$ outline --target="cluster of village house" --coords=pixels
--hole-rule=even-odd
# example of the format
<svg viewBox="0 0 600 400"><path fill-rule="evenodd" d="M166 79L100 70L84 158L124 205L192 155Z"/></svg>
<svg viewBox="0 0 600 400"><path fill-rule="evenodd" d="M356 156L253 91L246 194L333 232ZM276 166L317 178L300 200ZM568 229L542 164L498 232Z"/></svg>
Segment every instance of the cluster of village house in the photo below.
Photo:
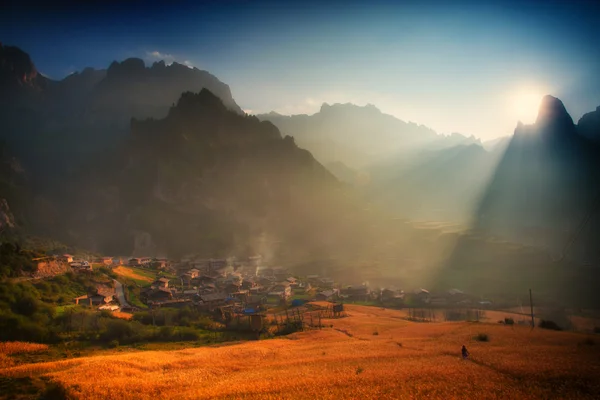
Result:
<svg viewBox="0 0 600 400"><path fill-rule="evenodd" d="M366 283L347 285L336 284L332 278L315 275L309 275L301 279L293 276L287 269L280 267L263 267L260 255L243 260L229 259L193 259L172 263L165 259L157 259L148 257L122 258L102 257L93 262L109 266L126 264L131 266L164 270L179 278L171 279L164 277L158 279L148 287L141 289L140 297L145 304L155 307L165 306L178 307L193 305L208 311L218 308L228 307L235 311L250 313L285 304L295 297L308 300L327 301L363 302L377 300L391 305L470 306L479 301L457 289L452 289L446 292L434 294L423 288L406 293L398 288L372 288ZM115 303L115 288L101 287L95 293L75 299L78 304L89 304L100 308L113 310L120 308ZM74 259L69 255L63 255L63 261L70 262L73 270L84 271L91 270L91 266L88 262ZM303 300L292 300L292 305L302 303ZM479 302L482 306L487 302Z"/></svg>

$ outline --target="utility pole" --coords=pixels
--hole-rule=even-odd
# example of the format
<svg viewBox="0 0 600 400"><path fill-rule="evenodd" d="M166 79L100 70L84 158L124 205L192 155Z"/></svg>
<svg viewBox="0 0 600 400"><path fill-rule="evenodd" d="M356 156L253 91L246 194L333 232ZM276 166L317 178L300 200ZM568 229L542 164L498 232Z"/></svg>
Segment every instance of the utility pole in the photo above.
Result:
<svg viewBox="0 0 600 400"><path fill-rule="evenodd" d="M535 326L534 317L534 313L532 297L532 291L533 290L529 289L530 300L531 318L532 330Z"/></svg>

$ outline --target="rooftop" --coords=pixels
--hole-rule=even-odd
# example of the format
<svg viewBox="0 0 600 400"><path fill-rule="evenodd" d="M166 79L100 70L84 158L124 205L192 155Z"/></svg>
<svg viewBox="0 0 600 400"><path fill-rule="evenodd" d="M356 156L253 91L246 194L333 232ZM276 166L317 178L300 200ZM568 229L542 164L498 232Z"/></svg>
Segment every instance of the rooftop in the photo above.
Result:
<svg viewBox="0 0 600 400"><path fill-rule="evenodd" d="M201 295L202 302L203 301L207 301L226 300L228 297L228 295L224 293L213 293L215 294L211 294Z"/></svg>

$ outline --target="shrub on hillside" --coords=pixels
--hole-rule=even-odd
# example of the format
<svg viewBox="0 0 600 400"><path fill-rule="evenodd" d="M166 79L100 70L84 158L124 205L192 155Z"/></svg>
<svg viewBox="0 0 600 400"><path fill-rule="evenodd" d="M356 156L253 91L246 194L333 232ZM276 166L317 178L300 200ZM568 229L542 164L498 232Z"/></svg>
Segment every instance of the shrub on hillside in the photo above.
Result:
<svg viewBox="0 0 600 400"><path fill-rule="evenodd" d="M177 329L177 336L179 340L186 341L196 341L200 339L200 335L195 329L188 327L182 327Z"/></svg>
<svg viewBox="0 0 600 400"><path fill-rule="evenodd" d="M129 344L147 339L148 337L147 331L143 325L135 321L127 321L119 319L103 319L102 323L103 327L98 339L106 344L116 339L120 343Z"/></svg>
<svg viewBox="0 0 600 400"><path fill-rule="evenodd" d="M484 342L489 342L489 336L485 333L480 333L476 335L474 339L477 341Z"/></svg>
<svg viewBox="0 0 600 400"><path fill-rule="evenodd" d="M37 271L37 265L32 260L32 254L22 249L19 244L14 244L7 242L0 244L0 278L9 277L15 277L19 276L23 273L31 273Z"/></svg>
<svg viewBox="0 0 600 400"><path fill-rule="evenodd" d="M545 329L555 330L557 331L561 331L562 329L558 324L553 321L549 320L541 320L539 324L538 323L538 327Z"/></svg>
<svg viewBox="0 0 600 400"><path fill-rule="evenodd" d="M158 331L156 336L158 340L165 341L172 341L175 332L173 327L169 326L162 326Z"/></svg>
<svg viewBox="0 0 600 400"><path fill-rule="evenodd" d="M28 318L8 312L0 312L0 340L5 341L17 340L21 341L42 342L42 343L52 341L54 337L53 333L45 325L36 323Z"/></svg>
<svg viewBox="0 0 600 400"><path fill-rule="evenodd" d="M108 276L113 279L118 279L118 275L115 273L110 269L106 267L101 267L97 270L100 272Z"/></svg>
<svg viewBox="0 0 600 400"><path fill-rule="evenodd" d="M587 337L578 344L588 346L593 346L595 345L595 341L591 337Z"/></svg>

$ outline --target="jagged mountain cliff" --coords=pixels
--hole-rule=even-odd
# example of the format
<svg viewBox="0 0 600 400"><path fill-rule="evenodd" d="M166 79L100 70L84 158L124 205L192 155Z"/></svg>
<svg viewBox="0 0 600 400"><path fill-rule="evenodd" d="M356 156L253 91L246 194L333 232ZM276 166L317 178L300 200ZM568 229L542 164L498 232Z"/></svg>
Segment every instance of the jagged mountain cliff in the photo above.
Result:
<svg viewBox="0 0 600 400"><path fill-rule="evenodd" d="M492 178L479 207L476 224L477 228L510 238L546 246L555 254L560 254L573 235L578 234L578 250L571 249L581 259L596 258L598 254L594 244L598 231L599 218L597 204L600 199L600 148L580 133L581 129L576 126L560 100L547 95L543 100L536 123L532 125L519 124ZM586 226L581 227L582 220L592 212L592 218Z"/></svg>
<svg viewBox="0 0 600 400"><path fill-rule="evenodd" d="M229 252L256 252L259 239L266 237L278 243L278 249L294 247L303 251L312 251L326 244L332 249L346 245L359 235L346 229L349 224L358 227L355 217L346 217L359 209L343 184L339 182L305 150L299 148L291 137L282 137L278 129L269 122L261 122L256 117L240 115L228 109L221 100L206 89L198 93L185 93L164 119L133 120L129 139L114 164L106 170L97 169L87 178L82 176L80 182L91 179L94 184L87 187L69 203L70 217L64 228L89 247L124 251L137 247L137 251L149 253L162 252L174 255L199 252L217 256Z"/></svg>
<svg viewBox="0 0 600 400"><path fill-rule="evenodd" d="M105 70L84 69L59 81L50 80L39 73L29 55L16 47L0 45L0 119L2 123L1 138L7 140L21 156L33 166L38 167L48 162L48 157L85 157L100 150L114 149L127 134L131 118L163 118L184 90L199 91L205 87L220 97L226 106L238 113L244 113L233 99L229 87L208 72L175 63L167 66L162 60L147 68L142 59L131 58L121 62L114 62ZM31 140L37 145L31 147Z"/></svg>

